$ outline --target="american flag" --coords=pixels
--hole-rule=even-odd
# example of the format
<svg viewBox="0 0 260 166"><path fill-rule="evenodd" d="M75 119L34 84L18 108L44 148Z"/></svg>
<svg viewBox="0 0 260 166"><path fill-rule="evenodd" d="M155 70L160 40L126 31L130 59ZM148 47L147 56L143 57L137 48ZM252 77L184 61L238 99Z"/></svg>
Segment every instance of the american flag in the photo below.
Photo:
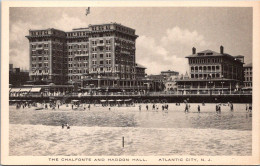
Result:
<svg viewBox="0 0 260 166"><path fill-rule="evenodd" d="M86 10L86 17L89 13L90 15L90 8L89 6Z"/></svg>

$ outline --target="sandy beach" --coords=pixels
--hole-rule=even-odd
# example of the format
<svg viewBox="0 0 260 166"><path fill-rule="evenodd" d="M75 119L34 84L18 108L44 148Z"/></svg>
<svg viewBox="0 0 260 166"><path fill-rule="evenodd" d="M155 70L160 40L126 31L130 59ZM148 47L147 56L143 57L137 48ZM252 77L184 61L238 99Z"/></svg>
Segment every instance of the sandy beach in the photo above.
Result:
<svg viewBox="0 0 260 166"><path fill-rule="evenodd" d="M152 155L209 155L213 156L218 155L227 155L242 156L251 154L251 131L224 130L214 129L197 129L187 128L183 129L155 128L132 128L115 127L111 128L107 127L83 127L75 126L68 130L57 126L29 125L10 125L10 155L46 156L49 155L53 156L64 155L73 156L118 155L145 155L143 156ZM124 136L125 142L124 147L122 147L122 137Z"/></svg>
<svg viewBox="0 0 260 166"><path fill-rule="evenodd" d="M185 105L177 106L170 103L168 112L164 111L145 110L145 105L142 105L142 111L139 111L138 106L134 107L114 107L109 111L107 107L91 107L91 110L85 110L80 108L77 110L71 110L70 107L63 106L58 110L37 110L33 107L29 109L17 109L13 106L10 106L10 150L9 154L15 156L27 156L66 155L83 156L106 155L116 156L125 155L141 155L145 156L152 155L209 155L214 156L218 155L243 156L251 155L252 151L252 118L245 110L243 104L238 105L234 105L234 112L230 112L228 106L223 106L221 114L216 114L214 108L215 104L207 104L201 109L201 113L197 113L196 108L197 104L191 104L191 110L186 115L183 111ZM61 124L66 122L70 124L71 129L62 129ZM124 148L122 145L122 137L124 137Z"/></svg>

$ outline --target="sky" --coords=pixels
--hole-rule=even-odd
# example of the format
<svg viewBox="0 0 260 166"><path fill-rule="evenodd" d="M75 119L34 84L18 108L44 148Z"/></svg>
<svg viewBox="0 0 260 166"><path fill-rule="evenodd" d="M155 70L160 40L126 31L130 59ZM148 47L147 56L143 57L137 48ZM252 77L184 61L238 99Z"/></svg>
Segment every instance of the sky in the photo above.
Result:
<svg viewBox="0 0 260 166"><path fill-rule="evenodd" d="M14 63L14 67L19 67L25 69L29 69L29 41L25 36L29 34L29 29L40 29L55 28L66 31L70 31L74 28L86 27L90 24L97 24L115 22L120 23L136 30L136 34L139 36L136 41L136 62L146 67L147 74L159 74L161 71L170 70L178 71L183 74L188 70L187 56L192 53L192 47L196 48L197 52L209 49L218 52L221 45L224 45L224 52L234 56L239 55L245 56L245 64L252 62L252 8L246 7L191 7L91 7L89 16L84 14L87 7L64 8L60 7L47 8L41 7L13 7L10 8L9 43L9 49L10 63Z"/></svg>

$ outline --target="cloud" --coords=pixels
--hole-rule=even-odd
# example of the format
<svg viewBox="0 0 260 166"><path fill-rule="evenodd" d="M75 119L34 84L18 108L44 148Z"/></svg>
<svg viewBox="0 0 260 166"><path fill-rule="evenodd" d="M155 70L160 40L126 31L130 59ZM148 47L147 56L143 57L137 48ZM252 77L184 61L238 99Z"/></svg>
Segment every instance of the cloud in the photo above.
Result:
<svg viewBox="0 0 260 166"><path fill-rule="evenodd" d="M136 42L137 48L137 63L139 63L147 67L146 73L151 74L158 74L163 70L168 70L185 71L184 58L180 58L173 54L169 52L166 47L161 46L158 41L157 43L154 38L144 36L140 36L137 40L137 44Z"/></svg>
<svg viewBox="0 0 260 166"><path fill-rule="evenodd" d="M15 67L20 67L25 69L29 69L29 42L27 38L25 36L29 34L29 29L38 29L42 26L34 24L31 24L27 22L17 21L18 22L13 22L10 26L9 40L10 45L9 46L9 59L10 63L14 64Z"/></svg>
<svg viewBox="0 0 260 166"><path fill-rule="evenodd" d="M151 37L144 36L140 36L136 41L137 49L137 62L147 67L146 73L151 74L158 74L164 70L174 70L184 74L188 69L187 59L184 57L191 54L191 50L194 45L197 48L205 49L205 47L209 46L209 42L206 42L205 38L201 35L194 31L190 31L186 29L182 30L182 29L178 27L174 27L171 29L167 29L165 35L160 38L162 39L157 40Z"/></svg>
<svg viewBox="0 0 260 166"><path fill-rule="evenodd" d="M192 32L186 29L182 30L177 26L171 29L167 29L166 34L166 36L162 37L161 41L163 45L175 44L190 45L205 46L207 45L203 36L198 34L198 32L196 31L192 31Z"/></svg>
<svg viewBox="0 0 260 166"><path fill-rule="evenodd" d="M78 18L76 17L72 17L64 13L63 13L60 19L58 20L53 21L53 23L51 24L53 27L54 28L60 29L64 31L71 31L74 27L75 29L75 24L78 27L86 27L86 23Z"/></svg>

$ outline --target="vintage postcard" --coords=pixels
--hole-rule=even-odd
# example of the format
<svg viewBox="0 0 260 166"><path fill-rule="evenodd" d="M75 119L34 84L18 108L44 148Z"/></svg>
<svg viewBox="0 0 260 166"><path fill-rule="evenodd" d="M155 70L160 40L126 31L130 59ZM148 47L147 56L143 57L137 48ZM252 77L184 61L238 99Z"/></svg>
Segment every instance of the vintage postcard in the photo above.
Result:
<svg viewBox="0 0 260 166"><path fill-rule="evenodd" d="M240 165L259 165L259 87L260 24L259 19L260 2L190 2L120 1L101 2L95 1L31 2L19 2L7 1L2 3L1 86L1 164L6 165L163 165L221 165L225 164Z"/></svg>

